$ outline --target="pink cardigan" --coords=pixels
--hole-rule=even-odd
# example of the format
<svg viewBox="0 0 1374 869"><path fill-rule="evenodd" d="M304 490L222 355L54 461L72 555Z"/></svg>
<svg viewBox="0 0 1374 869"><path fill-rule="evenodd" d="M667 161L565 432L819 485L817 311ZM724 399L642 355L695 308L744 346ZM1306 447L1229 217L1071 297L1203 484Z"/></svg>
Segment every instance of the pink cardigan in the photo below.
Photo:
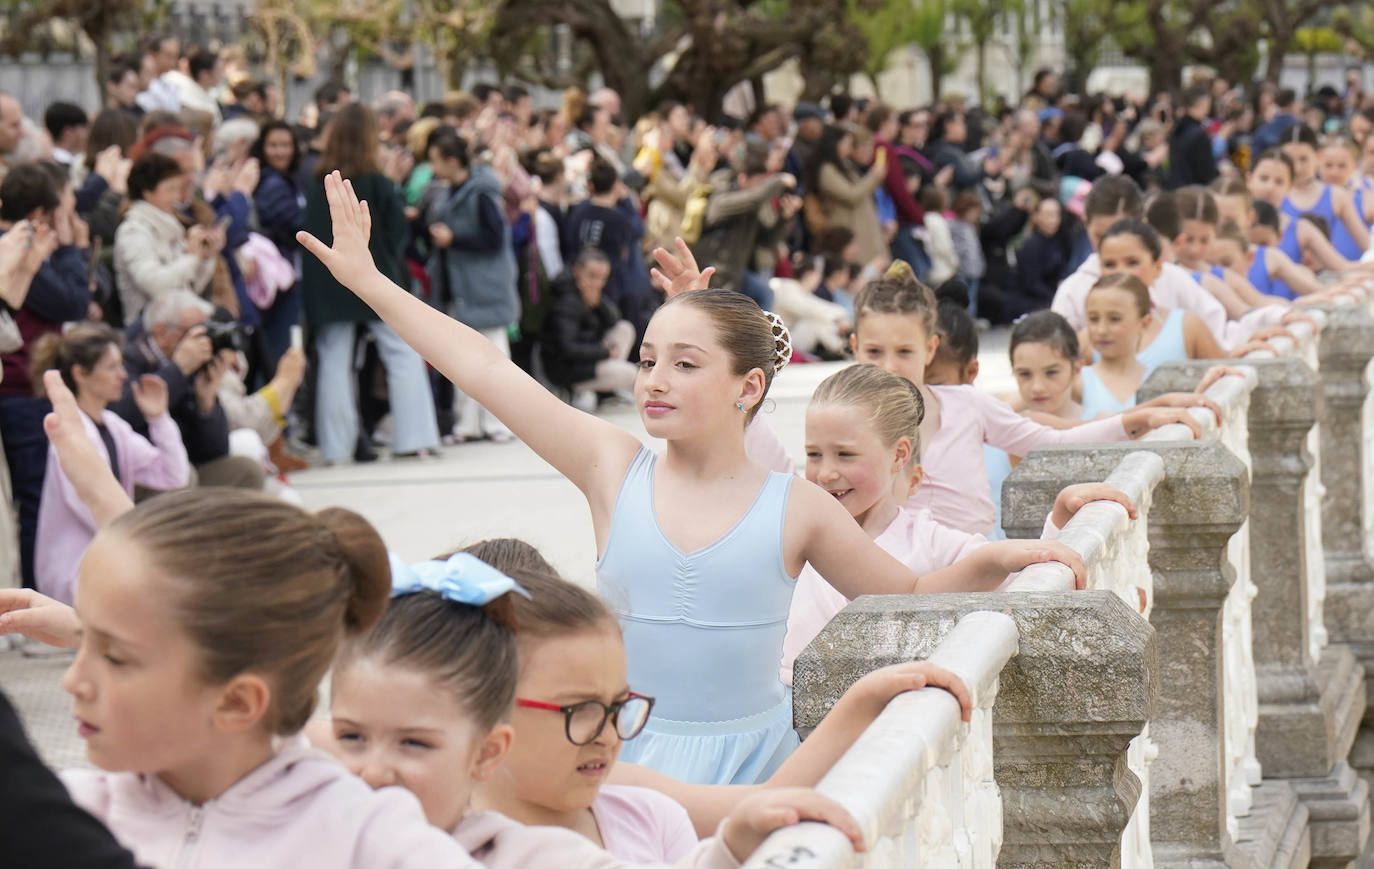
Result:
<svg viewBox="0 0 1374 869"><path fill-rule="evenodd" d="M156 869L208 869L233 865L258 869L302 869L306 867L373 869L481 869L452 837L428 823L415 796L399 786L373 790L326 753L310 748L304 737L295 737L274 757L236 783L220 796L197 807L182 799L154 775L83 770L66 771L61 776L76 803L102 821L141 864Z"/></svg>
<svg viewBox="0 0 1374 869"><path fill-rule="evenodd" d="M927 509L902 508L886 529L873 541L920 576L947 567L987 542L983 535L966 533L938 524ZM795 659L834 616L849 603L848 599L823 579L808 562L799 576L790 608L780 670L782 683L791 686Z"/></svg>
<svg viewBox="0 0 1374 869"><path fill-rule="evenodd" d="M1060 430L1044 426L1022 416L992 396L966 385L928 387L940 405L940 429L922 449L923 482L907 503L913 509L926 508L940 524L971 534L985 535L993 531L996 515L985 470L983 444L987 443L1021 457L1038 447L1047 445L1116 442L1129 439L1119 415Z"/></svg>
<svg viewBox="0 0 1374 869"><path fill-rule="evenodd" d="M39 510L35 555L36 584L40 592L68 604L73 601L79 564L97 529L90 513L63 472L54 452L50 446ZM179 489L189 482L189 462L177 425L167 413L148 421L151 443L132 429L130 425L112 411L102 412L101 421L111 436L117 452L119 477L126 492L133 497L135 484L155 489ZM83 414L82 418L88 436L108 464L110 457L93 421Z"/></svg>
<svg viewBox="0 0 1374 869"><path fill-rule="evenodd" d="M525 826L498 813L488 811L466 816L453 834L457 840L472 857L488 869L526 869L530 867L557 867L561 869L626 869L633 866L672 866L678 869L734 869L740 865L718 836L703 840L686 856L672 864L629 862L612 855L577 833L561 827L535 827Z"/></svg>

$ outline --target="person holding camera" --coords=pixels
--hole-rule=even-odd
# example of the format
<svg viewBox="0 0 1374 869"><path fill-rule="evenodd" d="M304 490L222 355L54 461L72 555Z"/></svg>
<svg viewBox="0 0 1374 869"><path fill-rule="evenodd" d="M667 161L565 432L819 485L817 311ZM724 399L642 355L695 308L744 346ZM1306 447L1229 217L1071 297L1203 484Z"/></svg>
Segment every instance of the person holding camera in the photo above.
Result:
<svg viewBox="0 0 1374 869"><path fill-rule="evenodd" d="M743 292L767 310L772 302L772 294L766 283L749 270L757 248L776 248L786 235L801 204L800 197L789 194L797 187L797 179L789 173L777 172L771 162L768 146L755 143L748 145L739 167L720 170L711 176L712 191L708 198L701 237L692 249L698 262L713 264L717 269L713 285Z"/></svg>
<svg viewBox="0 0 1374 869"><path fill-rule="evenodd" d="M147 374L154 374L166 382L170 415L178 428L198 485L262 489L265 475L258 459L229 454L229 421L218 397L225 377L236 356L236 325L209 322L215 308L188 290L178 289L160 295L143 311L141 320L128 328L124 362L128 376L121 399L110 407L139 434L148 438L149 421L137 402L132 385Z"/></svg>
<svg viewBox="0 0 1374 869"><path fill-rule="evenodd" d="M126 322L134 323L143 309L156 298L174 290L204 291L213 276L218 258L226 243L225 231L220 227L192 226L188 231L179 215L179 208L190 199L191 179L177 159L162 154L148 153L133 164L128 179L129 207L115 234L114 265L116 280Z"/></svg>

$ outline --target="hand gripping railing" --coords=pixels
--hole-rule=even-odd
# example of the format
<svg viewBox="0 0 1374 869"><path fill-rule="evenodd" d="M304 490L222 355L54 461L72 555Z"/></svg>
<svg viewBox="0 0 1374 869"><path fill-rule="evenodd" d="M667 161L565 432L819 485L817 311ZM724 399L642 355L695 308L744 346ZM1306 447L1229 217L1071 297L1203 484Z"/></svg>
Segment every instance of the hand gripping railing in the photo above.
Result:
<svg viewBox="0 0 1374 869"><path fill-rule="evenodd" d="M965 614L928 659L962 676L975 705L970 725L962 724L956 699L943 689L927 688L895 697L818 784L817 790L841 803L854 815L864 833L868 851L856 854L845 835L825 824L804 823L774 832L745 864L746 869L836 869L840 867L936 867L943 869L993 869L1002 842L1002 807L992 765L992 711L1000 672L1017 650L1017 628L1009 616L989 611Z"/></svg>

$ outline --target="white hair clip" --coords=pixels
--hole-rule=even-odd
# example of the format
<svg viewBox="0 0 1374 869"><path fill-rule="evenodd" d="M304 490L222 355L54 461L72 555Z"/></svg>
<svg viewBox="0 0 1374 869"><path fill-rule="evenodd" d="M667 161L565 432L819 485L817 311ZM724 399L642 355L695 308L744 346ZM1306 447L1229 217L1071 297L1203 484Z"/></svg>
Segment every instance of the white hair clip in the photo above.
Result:
<svg viewBox="0 0 1374 869"><path fill-rule="evenodd" d="M789 332L782 318L776 313L769 311L762 311L769 323L772 335L775 341L775 356L774 363L775 375L781 371L790 361L793 351Z"/></svg>

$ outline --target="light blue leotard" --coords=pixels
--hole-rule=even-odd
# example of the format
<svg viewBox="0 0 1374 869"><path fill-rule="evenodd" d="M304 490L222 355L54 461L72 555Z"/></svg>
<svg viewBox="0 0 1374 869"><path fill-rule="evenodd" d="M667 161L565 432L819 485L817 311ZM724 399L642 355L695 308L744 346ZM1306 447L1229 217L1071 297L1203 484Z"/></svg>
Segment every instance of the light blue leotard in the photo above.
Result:
<svg viewBox="0 0 1374 869"><path fill-rule="evenodd" d="M995 512L994 529L986 536L989 541L1002 540L1006 539L1001 520L1002 506L1001 492L1003 484L1012 470L1007 452L988 444L983 444L985 468Z"/></svg>
<svg viewBox="0 0 1374 869"><path fill-rule="evenodd" d="M1188 356L1184 334L1185 311L1179 307L1172 310L1153 341L1135 356L1145 367L1146 378L1158 366L1167 362L1187 360Z"/></svg>
<svg viewBox="0 0 1374 869"><path fill-rule="evenodd" d="M690 553L683 553L662 533L654 510L654 471L657 455L643 448L631 463L618 496L604 555L597 564L598 591L621 621L631 689L657 698L652 716L642 735L625 743L619 758L650 767L682 781L706 784L750 784L767 778L800 743L792 724L791 697L778 675L795 579L786 573L782 545L785 515L793 476L772 472L745 516L716 542Z"/></svg>
<svg viewBox="0 0 1374 869"><path fill-rule="evenodd" d="M1094 419L1104 414L1109 415L1119 413L1134 407L1136 403L1134 394L1124 402L1117 399L1106 386L1093 368L1089 366L1081 370L1082 384L1083 419Z"/></svg>

